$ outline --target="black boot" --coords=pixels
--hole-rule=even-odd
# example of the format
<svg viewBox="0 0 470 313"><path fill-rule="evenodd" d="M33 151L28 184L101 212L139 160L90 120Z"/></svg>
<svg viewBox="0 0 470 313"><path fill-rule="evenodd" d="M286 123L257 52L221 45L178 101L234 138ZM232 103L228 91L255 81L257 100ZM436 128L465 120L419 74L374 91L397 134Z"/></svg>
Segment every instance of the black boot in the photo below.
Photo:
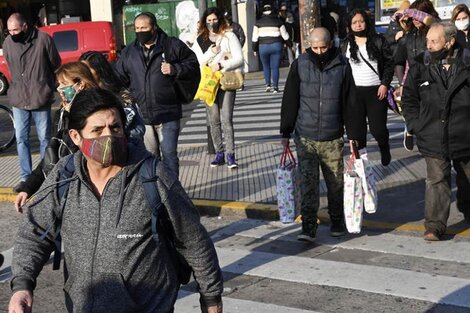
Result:
<svg viewBox="0 0 470 313"><path fill-rule="evenodd" d="M391 161L390 147L388 143L387 143L383 145L379 145L379 147L381 155L381 162L383 166L388 166Z"/></svg>

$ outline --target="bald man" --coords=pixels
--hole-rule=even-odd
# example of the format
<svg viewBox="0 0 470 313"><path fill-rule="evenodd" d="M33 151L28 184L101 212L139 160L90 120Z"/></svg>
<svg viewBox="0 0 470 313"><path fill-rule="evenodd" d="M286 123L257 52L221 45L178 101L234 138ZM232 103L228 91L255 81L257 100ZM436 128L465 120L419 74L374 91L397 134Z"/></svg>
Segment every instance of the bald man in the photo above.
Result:
<svg viewBox="0 0 470 313"><path fill-rule="evenodd" d="M20 167L20 182L24 181L31 175L32 169L31 155L29 137L31 122L34 120L40 145L40 153L43 158L51 135L51 106L54 102L55 82L55 70L60 66L61 60L52 38L47 34L28 24L22 14L14 13L8 18L7 25L9 36L4 40L3 50L11 75L11 82L8 91L9 104L13 106L13 113L15 124L15 131ZM18 192L24 189L22 182L14 188Z"/></svg>
<svg viewBox="0 0 470 313"><path fill-rule="evenodd" d="M316 236L317 224L317 213L319 206L319 168L321 168L328 190L328 210L331 222L330 232L331 236L341 236L345 234L345 228L343 210L343 160L342 156L343 144L342 93L346 62L339 50L333 46L329 31L325 28L314 28L309 36L310 47L292 63L286 83L282 102L281 115L281 129L283 147L289 146L289 141L292 133L296 147L302 181L301 190L302 200L301 204L302 224L302 231L296 239L303 241L313 242Z"/></svg>

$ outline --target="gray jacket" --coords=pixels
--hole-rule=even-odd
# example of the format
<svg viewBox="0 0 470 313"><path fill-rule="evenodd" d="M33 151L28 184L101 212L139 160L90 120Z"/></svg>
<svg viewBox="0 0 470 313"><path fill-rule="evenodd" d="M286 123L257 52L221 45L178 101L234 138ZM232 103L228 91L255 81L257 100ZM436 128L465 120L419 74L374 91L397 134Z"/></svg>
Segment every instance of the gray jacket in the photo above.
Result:
<svg viewBox="0 0 470 313"><path fill-rule="evenodd" d="M3 46L4 53L11 75L11 80L8 92L8 96L9 104L20 109L33 110L40 108L46 105L50 105L54 102L55 80L55 70L60 66L61 58L51 37L47 34L30 25L30 29L24 42L14 42L9 35L5 40Z"/></svg>
<svg viewBox="0 0 470 313"><path fill-rule="evenodd" d="M174 266L163 240L158 246L152 237L151 224L151 210L147 202L139 174L139 167L144 159L150 156L143 146L130 143L128 164L113 178L108 182L100 200L94 194L84 167L85 160L79 150L74 156L76 172L69 186L68 197L62 217L61 232L64 251L64 266L66 307L71 312L172 312L179 287ZM173 227L176 240L184 247L180 252L192 268L203 300L210 304L220 300L223 289L222 277L213 243L205 229L200 223L198 213L179 182L160 162L156 170L159 179L158 187L164 208ZM53 239L57 225L45 240L40 240L40 234L53 222L59 208L57 193L59 168L64 167L64 159L60 160L32 200L24 224L20 228L14 250L12 266L13 276L11 284L13 291L24 289L33 290L38 276L54 247Z"/></svg>

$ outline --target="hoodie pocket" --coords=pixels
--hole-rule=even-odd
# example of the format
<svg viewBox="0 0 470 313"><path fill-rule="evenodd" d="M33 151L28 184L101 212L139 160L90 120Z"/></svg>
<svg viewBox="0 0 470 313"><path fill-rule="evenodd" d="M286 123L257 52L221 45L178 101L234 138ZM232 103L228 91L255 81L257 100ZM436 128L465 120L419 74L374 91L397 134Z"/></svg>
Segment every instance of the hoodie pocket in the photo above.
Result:
<svg viewBox="0 0 470 313"><path fill-rule="evenodd" d="M115 312L113 313L128 312L138 312L138 306L129 294L122 275L118 273L95 273L93 281L89 282L82 275L89 277L90 273L81 272L78 278L70 276L64 286L66 306L69 311L87 311L96 313Z"/></svg>
<svg viewBox="0 0 470 313"><path fill-rule="evenodd" d="M126 286L123 276L117 273L99 273L93 282L92 288L93 292L93 308L92 312L133 312L138 311L138 306L132 298Z"/></svg>

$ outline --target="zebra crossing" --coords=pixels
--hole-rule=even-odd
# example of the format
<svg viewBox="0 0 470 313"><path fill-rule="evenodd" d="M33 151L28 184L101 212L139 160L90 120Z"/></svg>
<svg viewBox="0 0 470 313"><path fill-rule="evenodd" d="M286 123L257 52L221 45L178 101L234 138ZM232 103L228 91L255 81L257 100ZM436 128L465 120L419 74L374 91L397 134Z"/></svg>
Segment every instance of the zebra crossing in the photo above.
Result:
<svg viewBox="0 0 470 313"><path fill-rule="evenodd" d="M350 235L340 238L329 237L329 228L320 224L315 245L298 242L295 237L301 229L299 224L284 225L279 223L254 220L239 220L211 231L225 280L224 312L336 312L418 312L446 312L453 313L470 312L470 240L454 239L430 244L423 241L421 237L412 233L387 233L368 230L359 235ZM195 312L198 296L185 287L177 302L175 312Z"/></svg>
<svg viewBox="0 0 470 313"><path fill-rule="evenodd" d="M285 79L281 79L279 84L281 92L274 94L265 92L265 86L262 80L247 80L245 84L245 90L241 91L237 91L233 120L236 144L240 144L250 142L277 141L280 137L279 133L281 104ZM207 127L205 103L201 101L196 101L184 107L182 126L179 138L179 146L207 144ZM390 142L392 147L397 147L402 145L404 124L402 118L389 110L388 117L388 126L390 133ZM370 140L370 146L376 145L375 140ZM369 133L369 140L373 138Z"/></svg>

